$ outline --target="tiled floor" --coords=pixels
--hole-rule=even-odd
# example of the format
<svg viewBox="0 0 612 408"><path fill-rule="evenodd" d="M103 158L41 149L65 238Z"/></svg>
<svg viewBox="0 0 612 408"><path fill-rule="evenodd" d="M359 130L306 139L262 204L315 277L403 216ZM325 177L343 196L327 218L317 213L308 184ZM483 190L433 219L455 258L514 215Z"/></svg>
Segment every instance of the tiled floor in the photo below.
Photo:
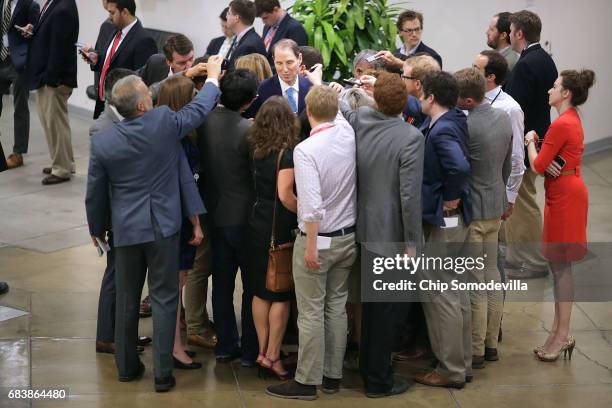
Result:
<svg viewBox="0 0 612 408"><path fill-rule="evenodd" d="M414 385L405 395L381 400L368 400L363 396L359 376L346 371L341 393L331 396L320 393L316 403L292 402L270 398L262 391L273 380L261 380L254 369L243 369L239 364L217 365L210 351L200 349L197 359L205 366L200 370L188 372L175 371L178 387L164 396L153 392L151 350L146 350L142 357L147 369L143 380L133 383L118 383L113 356L96 354L94 348L98 291L104 265L89 242L83 206L88 150L87 119L74 116L72 121L77 173L72 182L44 188L40 183L42 167L48 164L48 154L37 117L33 109L30 153L23 168L0 174L0 279L10 282L11 291L0 299L0 320L9 313L8 306L28 313L0 323L0 407L192 407L284 407L290 404L335 407L345 406L358 407L573 407L577 406L612 407L612 303L580 303L575 306L572 323L577 349L571 360L547 364L535 360L530 349L545 338L552 319L552 305L547 303L510 303L506 305L504 320L504 340L500 347L500 360L475 373L475 380L462 391L435 389ZM584 168L584 176L590 192L589 237L591 241L606 242L612 240L612 219L608 215L612 198L612 153L589 157ZM39 388L59 387L68 388L70 397L67 401L19 401L6 399L8 388L29 386ZM0 121L1 140L6 152L12 147L11 106L6 99L4 113ZM410 375L425 366L400 364L396 371ZM141 322L140 334L151 334L151 318Z"/></svg>

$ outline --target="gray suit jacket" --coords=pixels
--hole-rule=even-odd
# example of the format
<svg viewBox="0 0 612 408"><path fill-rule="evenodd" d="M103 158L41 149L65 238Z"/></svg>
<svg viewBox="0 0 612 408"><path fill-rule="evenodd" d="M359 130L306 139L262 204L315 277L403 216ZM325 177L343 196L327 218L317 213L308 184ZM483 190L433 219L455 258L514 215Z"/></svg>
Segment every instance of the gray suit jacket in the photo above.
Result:
<svg viewBox="0 0 612 408"><path fill-rule="evenodd" d="M402 246L419 246L421 241L422 221L421 191L423 172L424 138L416 128L406 123L399 117L389 117L369 107L362 107L354 111L342 103L341 111L355 130L356 138L358 184L357 203L358 207L357 230L357 241L370 244L368 249L378 253L396 252L405 248L393 248L392 243L402 243Z"/></svg>
<svg viewBox="0 0 612 408"><path fill-rule="evenodd" d="M514 66L518 60L519 58L519 54L514 51L511 47L507 47L506 49L501 52L502 55L506 60L508 64L508 72L511 72Z"/></svg>
<svg viewBox="0 0 612 408"><path fill-rule="evenodd" d="M94 236L102 237L105 231L109 197L109 185L115 246L119 247L155 241L155 223L159 227L164 238L179 232L182 222L182 203L187 215L201 214L205 211L193 177L183 180L178 177L184 152L180 140L202 123L215 104L219 93L218 87L208 82L195 99L177 113L164 106L154 109L137 118L123 121L103 130L92 138L86 199L86 209L90 232ZM181 201L180 188L186 191Z"/></svg>
<svg viewBox="0 0 612 408"><path fill-rule="evenodd" d="M469 180L472 200L473 220L487 220L499 218L504 212L508 204L505 187L511 171L512 147L512 127L510 118L504 111L492 107L487 103L483 103L469 112L467 121L470 138L469 143L471 174Z"/></svg>

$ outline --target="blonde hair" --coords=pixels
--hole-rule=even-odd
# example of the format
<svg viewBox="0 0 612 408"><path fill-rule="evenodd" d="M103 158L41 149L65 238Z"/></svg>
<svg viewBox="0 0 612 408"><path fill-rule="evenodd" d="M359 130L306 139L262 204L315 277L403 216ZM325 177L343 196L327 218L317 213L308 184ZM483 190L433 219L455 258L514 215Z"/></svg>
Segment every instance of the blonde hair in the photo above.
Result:
<svg viewBox="0 0 612 408"><path fill-rule="evenodd" d="M259 81L272 77L272 71L269 63L267 59L261 54L254 53L239 57L235 63L235 68L240 70L240 68L249 70L255 74Z"/></svg>
<svg viewBox="0 0 612 408"><path fill-rule="evenodd" d="M306 96L305 99L308 111L313 117L319 120L331 121L336 117L338 110L338 94L334 90L327 86L318 85L312 87Z"/></svg>
<svg viewBox="0 0 612 408"><path fill-rule="evenodd" d="M405 66L412 67L411 75L413 78L422 81L426 75L432 72L436 72L441 70L439 63L432 57L428 55L420 55L409 58L404 62Z"/></svg>

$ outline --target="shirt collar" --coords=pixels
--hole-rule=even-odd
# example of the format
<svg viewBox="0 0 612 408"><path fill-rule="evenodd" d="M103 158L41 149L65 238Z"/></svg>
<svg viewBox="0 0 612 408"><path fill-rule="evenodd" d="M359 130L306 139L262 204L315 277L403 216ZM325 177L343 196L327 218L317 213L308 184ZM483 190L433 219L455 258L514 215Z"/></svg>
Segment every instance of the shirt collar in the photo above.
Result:
<svg viewBox="0 0 612 408"><path fill-rule="evenodd" d="M272 29L276 28L277 30L278 28L284 19L287 17L288 13L287 12L283 12L285 13L279 18L277 22L273 24L270 28Z"/></svg>
<svg viewBox="0 0 612 408"><path fill-rule="evenodd" d="M431 122L430 120L429 128L431 129L434 125L440 118L442 116L449 111L445 111L440 113L435 116L431 117Z"/></svg>
<svg viewBox="0 0 612 408"><path fill-rule="evenodd" d="M300 75L296 76L295 82L292 84L288 84L283 81L280 77L279 75L278 79L282 90L283 95L285 94L288 88L294 88L299 94L299 76Z"/></svg>
<svg viewBox="0 0 612 408"><path fill-rule="evenodd" d="M402 46L400 49L400 53L404 55L409 56L415 53L417 48L421 45L422 41L419 41L417 45L411 49L407 51L406 50L406 44L402 44Z"/></svg>
<svg viewBox="0 0 612 408"><path fill-rule="evenodd" d="M310 135L312 135L323 131L335 126L335 123L333 122L325 122L316 126L311 130Z"/></svg>
<svg viewBox="0 0 612 408"><path fill-rule="evenodd" d="M133 22L127 26L123 28L121 32L122 32L121 38L124 39L130 31L138 21L138 20L136 17Z"/></svg>
<svg viewBox="0 0 612 408"><path fill-rule="evenodd" d="M498 85L497 87L485 93L485 99L490 103L499 95L501 95L501 85Z"/></svg>
<svg viewBox="0 0 612 408"><path fill-rule="evenodd" d="M253 26L249 26L235 36L236 38L236 43L240 42L241 40L244 36L252 27Z"/></svg>
<svg viewBox="0 0 612 408"><path fill-rule="evenodd" d="M109 109L111 110L118 119L118 121L122 121L125 119L118 111L114 105L108 104Z"/></svg>

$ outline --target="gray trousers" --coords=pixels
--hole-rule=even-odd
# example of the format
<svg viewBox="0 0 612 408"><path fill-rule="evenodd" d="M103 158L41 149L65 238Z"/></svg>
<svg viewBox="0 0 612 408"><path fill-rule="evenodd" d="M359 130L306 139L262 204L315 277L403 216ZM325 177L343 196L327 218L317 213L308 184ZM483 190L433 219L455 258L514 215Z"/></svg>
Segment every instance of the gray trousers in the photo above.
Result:
<svg viewBox="0 0 612 408"><path fill-rule="evenodd" d="M166 377L172 375L173 363L172 353L174 341L179 288L179 233L163 239L158 228L155 230L155 241L141 244L116 248L116 285L115 358L120 377L136 374L139 364L137 346L139 315L139 306L143 287L148 267L148 283L153 315L153 356L155 377Z"/></svg>
<svg viewBox="0 0 612 408"><path fill-rule="evenodd" d="M422 292L422 304L426 319L432 350L439 362L436 370L450 381L457 382L465 382L466 375L472 375L472 347L471 310L469 295L466 291L455 291L449 290L441 294L430 292ZM426 224L423 229L428 250L427 256L456 257L461 256L461 248L466 239L467 230L459 215L459 226L452 228L443 228ZM422 278L434 281L438 280L449 283L453 279L461 277L453 272L447 271L429 270L423 272Z"/></svg>
<svg viewBox="0 0 612 408"><path fill-rule="evenodd" d="M319 250L319 261L321 265L318 270L309 270L305 264L304 257L306 245L306 236L297 235L293 253L293 272L298 312L299 343L298 362L295 380L302 384L313 385L321 385L323 376L334 379L342 379L342 370L347 338L347 318L345 306L348 294L348 278L357 254L354 233L332 238L331 248Z"/></svg>
<svg viewBox="0 0 612 408"><path fill-rule="evenodd" d="M0 62L0 115L1 117L3 107L2 100L2 96L8 92L12 83L13 86L14 122L14 142L13 153L26 154L28 149L30 125L30 115L28 102L29 96L29 91L25 83L23 75L19 74L16 70L9 57L4 61Z"/></svg>

